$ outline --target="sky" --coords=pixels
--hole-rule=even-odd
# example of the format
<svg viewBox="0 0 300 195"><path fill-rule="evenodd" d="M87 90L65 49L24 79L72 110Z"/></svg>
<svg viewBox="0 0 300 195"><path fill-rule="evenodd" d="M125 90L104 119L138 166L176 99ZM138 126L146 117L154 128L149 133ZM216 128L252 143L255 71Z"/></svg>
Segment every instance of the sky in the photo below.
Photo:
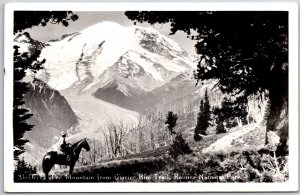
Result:
<svg viewBox="0 0 300 195"><path fill-rule="evenodd" d="M91 11L87 12L75 12L80 18L74 22L69 22L69 27L63 27L62 25L52 24L48 24L44 27L39 26L28 29L25 31L29 32L32 38L40 41L45 42L49 41L49 40L58 38L65 34L72 32L77 32L97 23L105 21L110 21L118 23L124 26L131 26L135 24L125 16L124 12L110 11L106 11L96 12ZM137 26L148 27L150 26L158 31L162 34L172 39L176 42L191 55L195 55L195 47L194 49L195 42L189 39L186 34L179 30L175 35L169 35L170 31L170 24L159 24L151 25L147 23L137 23Z"/></svg>

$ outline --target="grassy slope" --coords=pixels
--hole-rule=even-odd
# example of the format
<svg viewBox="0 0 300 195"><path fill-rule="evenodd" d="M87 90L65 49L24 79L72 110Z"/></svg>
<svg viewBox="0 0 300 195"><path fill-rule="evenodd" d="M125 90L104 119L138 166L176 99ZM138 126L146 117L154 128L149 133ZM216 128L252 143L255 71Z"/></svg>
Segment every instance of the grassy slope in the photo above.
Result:
<svg viewBox="0 0 300 195"><path fill-rule="evenodd" d="M139 153L111 159L103 160L95 164L84 166L75 166L74 176L78 176L89 175L94 178L90 182L113 182L118 180L114 175L127 175L137 177L139 173L146 174L158 172L165 169L164 168L163 158L167 153L170 147L167 146ZM210 128L207 136L203 136L202 141L196 142L193 139L193 134L195 126L196 117L193 113L188 116L180 116L176 128L177 132L181 132L184 138L192 149L195 155L201 155L202 150L217 142L224 137L242 132L247 126L233 128L223 134L214 134L214 128ZM261 145L264 140L264 133L263 128L259 126L259 128L252 129L237 136L229 142L230 147L238 149L242 149L241 146L250 145ZM68 169L64 169L59 171L51 171L53 175L57 175L61 177L54 181L62 181L71 182L76 180L68 179L64 176L68 174ZM135 178L130 178L130 181L142 181L142 180ZM95 178L99 175L107 177L101 179ZM82 177L79 181L82 181ZM161 129L162 131L166 129Z"/></svg>

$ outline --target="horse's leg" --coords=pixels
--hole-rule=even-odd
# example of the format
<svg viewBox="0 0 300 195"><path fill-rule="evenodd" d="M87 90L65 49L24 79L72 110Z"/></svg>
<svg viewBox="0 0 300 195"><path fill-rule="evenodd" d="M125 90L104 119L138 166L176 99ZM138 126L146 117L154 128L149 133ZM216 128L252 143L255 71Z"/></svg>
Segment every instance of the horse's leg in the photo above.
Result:
<svg viewBox="0 0 300 195"><path fill-rule="evenodd" d="M43 161L42 164L43 171L45 175L45 180L48 181L49 181L49 173L54 164L50 161L52 160L47 159Z"/></svg>
<svg viewBox="0 0 300 195"><path fill-rule="evenodd" d="M49 172L45 173L45 181L48 182L49 180L49 173L47 173Z"/></svg>
<svg viewBox="0 0 300 195"><path fill-rule="evenodd" d="M74 166L73 162L70 166L69 173L70 177L73 173Z"/></svg>
<svg viewBox="0 0 300 195"><path fill-rule="evenodd" d="M52 168L54 164L52 163L50 164L49 164L45 167L43 167L43 170L45 174L45 177L46 181L49 181L49 173Z"/></svg>

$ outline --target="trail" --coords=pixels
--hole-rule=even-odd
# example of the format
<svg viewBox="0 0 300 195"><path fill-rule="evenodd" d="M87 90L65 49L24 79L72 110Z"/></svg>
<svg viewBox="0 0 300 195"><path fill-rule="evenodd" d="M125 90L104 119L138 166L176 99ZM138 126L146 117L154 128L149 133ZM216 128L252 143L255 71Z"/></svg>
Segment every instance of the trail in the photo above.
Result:
<svg viewBox="0 0 300 195"><path fill-rule="evenodd" d="M222 151L228 151L233 148L231 144L233 140L235 140L254 129L258 127L258 125L256 122L255 124L251 124L243 126L241 130L235 131L219 139L208 147L202 150L203 153L215 152Z"/></svg>

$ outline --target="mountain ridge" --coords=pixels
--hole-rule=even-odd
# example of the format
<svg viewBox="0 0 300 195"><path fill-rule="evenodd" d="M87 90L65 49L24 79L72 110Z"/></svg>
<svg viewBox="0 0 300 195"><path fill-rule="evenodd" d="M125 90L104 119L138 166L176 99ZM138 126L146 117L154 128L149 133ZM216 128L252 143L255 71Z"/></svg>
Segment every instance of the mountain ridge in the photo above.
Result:
<svg viewBox="0 0 300 195"><path fill-rule="evenodd" d="M42 50L41 57L48 59L44 66L45 71L40 72L40 78L46 72L51 75L46 81L49 85L59 90L67 89L75 83L87 77L90 83L86 85L92 85L98 82L98 78L110 67L114 65L122 58L125 60L133 62L142 66L149 76L152 76L154 81L163 81L171 79L161 77L166 75L160 75L160 69L171 72L179 73L191 68L195 68L195 64L190 60L186 52L177 44L172 40L160 34L155 30L151 28L133 27L127 27L111 22L102 22L89 27L77 33L72 33L65 35L55 41L46 43L46 47ZM63 70L58 72L59 69ZM76 74L74 71L76 68Z"/></svg>

